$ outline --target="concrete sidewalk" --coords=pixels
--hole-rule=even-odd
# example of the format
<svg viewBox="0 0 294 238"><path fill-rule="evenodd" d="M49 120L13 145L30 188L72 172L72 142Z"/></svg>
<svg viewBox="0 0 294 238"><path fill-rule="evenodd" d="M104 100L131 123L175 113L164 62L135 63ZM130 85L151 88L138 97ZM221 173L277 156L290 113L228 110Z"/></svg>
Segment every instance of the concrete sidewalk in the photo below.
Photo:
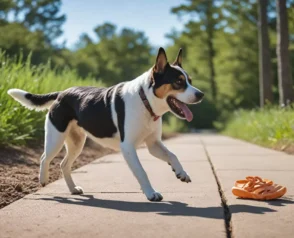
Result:
<svg viewBox="0 0 294 238"><path fill-rule="evenodd" d="M139 156L154 188L161 192L164 197L163 202L157 203L148 202L141 192L138 184L120 154L109 155L73 172L75 182L84 188L85 194L81 196L74 196L69 194L64 180L57 181L38 191L0 210L0 238L9 237L55 237L201 237L294 237L294 156L262 148L248 143L217 135L196 135L188 134L166 141L167 147L178 156L184 168L191 175L192 183L187 184L178 181L169 166L149 155L146 149L139 149ZM285 198L270 202L262 202L236 199L231 193L231 188L235 180L240 179L248 175L257 175L269 178L288 187L288 192Z"/></svg>

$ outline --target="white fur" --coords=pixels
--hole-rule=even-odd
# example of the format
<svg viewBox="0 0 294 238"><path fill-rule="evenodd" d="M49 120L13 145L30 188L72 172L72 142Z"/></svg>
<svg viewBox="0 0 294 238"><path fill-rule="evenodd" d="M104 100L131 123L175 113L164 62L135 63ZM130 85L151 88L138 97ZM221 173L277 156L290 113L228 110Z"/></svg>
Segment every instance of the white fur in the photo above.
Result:
<svg viewBox="0 0 294 238"><path fill-rule="evenodd" d="M44 148L44 152L41 158L40 167L40 182L42 186L45 186L49 181L49 167L50 163L53 159L60 151L63 146L66 136L68 129L66 132L62 133L57 130L53 125L49 119L47 114L45 122L45 137Z"/></svg>
<svg viewBox="0 0 294 238"><path fill-rule="evenodd" d="M45 104L41 105L41 106L33 104L31 101L25 98L25 95L29 93L23 90L17 89L9 89L7 93L22 105L31 110L35 110L40 111L48 109L54 101L54 100L49 101Z"/></svg>

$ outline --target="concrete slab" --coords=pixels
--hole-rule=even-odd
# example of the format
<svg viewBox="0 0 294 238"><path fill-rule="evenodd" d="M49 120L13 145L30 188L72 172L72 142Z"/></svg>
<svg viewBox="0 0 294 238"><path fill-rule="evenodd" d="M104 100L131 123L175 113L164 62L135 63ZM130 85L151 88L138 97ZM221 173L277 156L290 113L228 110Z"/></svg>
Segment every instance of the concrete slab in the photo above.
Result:
<svg viewBox="0 0 294 238"><path fill-rule="evenodd" d="M4 220L0 221L1 237L92 237L195 237L195 233L201 237L225 237L223 226L223 212L221 206L216 205L214 206L208 201L199 205L198 199L192 195L183 197L178 194L169 194L167 197L168 201L160 203L152 203L143 200L141 194L87 194L83 196L70 196L63 194L53 196L51 195L31 195L19 202L20 207L17 208L17 217L12 217L16 213L14 207L7 207L0 214L6 216Z"/></svg>
<svg viewBox="0 0 294 238"><path fill-rule="evenodd" d="M260 237L278 237L289 238L294 236L294 187L293 183L294 179L294 157L287 154L245 143L243 146L239 143L240 141L229 138L224 139L218 136L210 137L200 137L203 142L214 167L222 188L224 194L227 200L227 204L231 213L231 217L233 232L233 236L237 238ZM284 198L274 201L259 201L238 199L230 192L235 180L242 179L249 175L254 175L271 179L277 183L281 184L287 187L288 191ZM220 142L218 145L218 138L220 138Z"/></svg>
<svg viewBox="0 0 294 238"><path fill-rule="evenodd" d="M262 177L271 179L277 183L285 185L288 190L286 196L281 199L273 201L260 201L237 199L231 192L232 185L234 180L241 179L253 173L251 173L245 170L243 171L223 171L219 170L217 174L219 178L226 197L228 201L229 208L232 215L233 235L237 238L253 238L257 237L278 238L276 237L290 238L294 237L294 187L293 183L294 179L294 173L290 172L286 173L281 171L259 171L258 175Z"/></svg>
<svg viewBox="0 0 294 238"><path fill-rule="evenodd" d="M113 154L100 159L73 172L73 176L76 183L84 188L85 196L70 196L63 180L59 180L38 191L0 210L0 238L7 237L53 237L57 238L62 237L172 237L227 237L224 219L224 210L222 206L218 189L207 154L210 158L230 212L233 234L228 234L238 238L259 237L293 237L294 231L294 156L260 147L246 142L216 135L202 135L188 134L166 141L167 146L172 151L177 154L185 169L191 176L192 184L185 184L176 179L170 167L165 163L149 155L147 149L140 149L138 154L153 186L164 195L164 201L160 203L154 203L148 202L140 190L137 182L120 154ZM232 194L231 189L235 180L243 178L248 175L257 175L271 179L278 183L285 185L288 189L286 196L278 200L268 202L236 199Z"/></svg>
<svg viewBox="0 0 294 238"><path fill-rule="evenodd" d="M168 144L178 144L193 145L202 145L202 143L199 137L194 135L197 135L192 133L190 134L183 134L174 138L170 139L171 140L167 140L163 143Z"/></svg>
<svg viewBox="0 0 294 238"><path fill-rule="evenodd" d="M282 171L286 172L292 171L294 174L294 156L290 156L282 153L278 155L271 155L267 154L255 155L247 156L249 155L218 155L210 154L210 156L213 160L214 167L219 170L245 170L252 171L253 175L255 172L253 171ZM212 150L207 150L210 151Z"/></svg>
<svg viewBox="0 0 294 238"><path fill-rule="evenodd" d="M204 142L207 146L210 145L227 145L231 146L240 145L244 145L251 144L241 140L235 139L233 140L229 137L221 135L215 134L200 134L199 139L202 144Z"/></svg>
<svg viewBox="0 0 294 238"><path fill-rule="evenodd" d="M248 145L247 143L243 145L238 144L234 145L215 145L217 144L211 145L207 145L207 149L210 151L211 155L217 155L236 156L242 155L251 156L281 156L281 152L260 147L253 145Z"/></svg>
<svg viewBox="0 0 294 238"><path fill-rule="evenodd" d="M85 195L81 196L69 195L64 180L59 180L40 190L36 193L28 196L0 210L0 238L17 237L56 237L163 237L213 237L227 237L224 224L223 210L217 186L210 166L207 160L199 159L204 152L203 146L188 146L177 138L176 144L170 141L168 147L177 154L178 151L183 158L182 163L192 178L192 183L188 184L180 182L167 164L154 158L149 158L147 150L143 149L139 151L142 163L154 187L163 193L164 201L160 203L150 203L140 191L138 184L120 154L110 155L102 160L98 160L75 171L73 175L75 182L84 188ZM188 140L184 135L182 140Z"/></svg>

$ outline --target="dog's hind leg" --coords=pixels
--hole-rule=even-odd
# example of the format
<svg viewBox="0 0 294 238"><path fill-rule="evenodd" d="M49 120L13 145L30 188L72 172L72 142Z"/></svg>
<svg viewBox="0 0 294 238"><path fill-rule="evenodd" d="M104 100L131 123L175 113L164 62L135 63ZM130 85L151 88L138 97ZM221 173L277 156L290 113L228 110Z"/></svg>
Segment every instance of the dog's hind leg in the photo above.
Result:
<svg viewBox="0 0 294 238"><path fill-rule="evenodd" d="M82 151L86 139L86 135L83 130L77 126L73 124L72 124L68 132L65 142L67 153L61 163L61 167L64 178L69 189L72 194L82 194L83 192L82 188L78 186L76 186L72 178L71 173L71 169L72 165L75 160L80 154Z"/></svg>
<svg viewBox="0 0 294 238"><path fill-rule="evenodd" d="M42 186L45 186L49 181L49 167L50 163L53 159L60 151L63 146L66 135L66 132L63 133L58 131L54 126L51 121L48 117L48 113L45 122L45 137L44 148L44 152L41 158L40 167L40 174L39 179Z"/></svg>

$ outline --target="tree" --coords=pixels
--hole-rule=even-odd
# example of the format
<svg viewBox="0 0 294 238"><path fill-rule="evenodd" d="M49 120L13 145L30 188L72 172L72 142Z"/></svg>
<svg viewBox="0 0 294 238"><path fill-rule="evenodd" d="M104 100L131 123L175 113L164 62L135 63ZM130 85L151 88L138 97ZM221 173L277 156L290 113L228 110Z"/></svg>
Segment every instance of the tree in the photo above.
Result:
<svg viewBox="0 0 294 238"><path fill-rule="evenodd" d="M259 32L258 30L259 46L259 76L260 98L260 106L263 107L267 101L269 102L273 102L272 83L271 63L269 43L268 27L267 18L267 10L268 0L258 0L258 24Z"/></svg>
<svg viewBox="0 0 294 238"><path fill-rule="evenodd" d="M38 64L47 62L49 58L52 58L52 65L54 65L54 60L60 56L60 52L64 49L64 45L55 45L54 40L62 34L61 27L65 20L65 15L60 13L61 0L2 0L0 3L0 30L1 34L0 39L0 49L4 51L9 56L16 56L21 53L23 60L26 60L27 56L32 52L31 61L32 64ZM57 61L61 62L63 61L59 60Z"/></svg>
<svg viewBox="0 0 294 238"><path fill-rule="evenodd" d="M112 85L119 82L132 79L140 75L150 67L150 57L152 50L147 38L143 32L135 31L131 29L125 28L119 31L117 30L116 26L110 23L104 23L104 24L97 26L94 30L97 36L98 40L92 40L88 35L84 34L81 37L77 45L77 49L73 54L70 60L72 68L75 68L82 77L85 77L90 74L98 79L101 79L107 85Z"/></svg>
<svg viewBox="0 0 294 238"><path fill-rule="evenodd" d="M97 35L100 40L106 39L110 39L115 35L116 31L116 26L111 23L107 22L102 25L97 26L94 30L94 31Z"/></svg>
<svg viewBox="0 0 294 238"><path fill-rule="evenodd" d="M287 9L286 4L286 0L276 0L277 16L277 50L276 48L278 59L278 75L280 103L286 105L294 101L294 97L293 84L291 75L291 71L289 59L289 43L288 22Z"/></svg>
<svg viewBox="0 0 294 238"><path fill-rule="evenodd" d="M218 70L217 79L219 83L219 92L223 94L221 97L226 104L225 107L228 110L233 110L236 108L251 108L259 105L258 59L258 38L256 37L258 34L258 9L256 1L240 0L224 0L222 8L226 13L223 18L225 23L223 32L218 35L218 38L223 38L219 44L219 51L215 59L217 69L222 68Z"/></svg>
<svg viewBox="0 0 294 238"><path fill-rule="evenodd" d="M50 45L46 43L44 35L41 31L33 32L29 31L26 27L19 23L9 23L5 22L7 23L0 25L1 38L0 36L0 47L7 55L12 57L17 56L21 53L23 60L26 60L30 53L32 52L33 54L31 58L31 64L38 64L47 61L50 56L50 52L51 50Z"/></svg>
<svg viewBox="0 0 294 238"><path fill-rule="evenodd" d="M61 6L62 2L61 0L6 0L3 2L9 2L1 5L6 6L6 12L3 16L7 18L7 13L11 13L12 21L17 22L23 25L27 28L34 32L39 31L43 32L45 36L48 43L51 43L58 37L63 33L61 28L66 19L65 15L60 13Z"/></svg>
<svg viewBox="0 0 294 238"><path fill-rule="evenodd" d="M209 79L211 87L212 98L216 101L217 96L217 87L215 79L215 63L214 65L215 49L214 44L215 30L217 30L219 18L217 22L217 19L219 16L218 8L215 3L222 1L212 0L207 1L199 0L188 0L189 4L185 5L184 4L177 7L172 8L172 12L181 15L184 13L197 14L198 18L194 22L190 22L190 25L196 22L200 25L200 29L204 30L206 34L206 39L205 41L207 49L207 58L209 69Z"/></svg>
<svg viewBox="0 0 294 238"><path fill-rule="evenodd" d="M15 3L11 0L3 0L1 1L0 2L0 19L3 20L7 20L8 15L9 11L10 11L15 7Z"/></svg>

